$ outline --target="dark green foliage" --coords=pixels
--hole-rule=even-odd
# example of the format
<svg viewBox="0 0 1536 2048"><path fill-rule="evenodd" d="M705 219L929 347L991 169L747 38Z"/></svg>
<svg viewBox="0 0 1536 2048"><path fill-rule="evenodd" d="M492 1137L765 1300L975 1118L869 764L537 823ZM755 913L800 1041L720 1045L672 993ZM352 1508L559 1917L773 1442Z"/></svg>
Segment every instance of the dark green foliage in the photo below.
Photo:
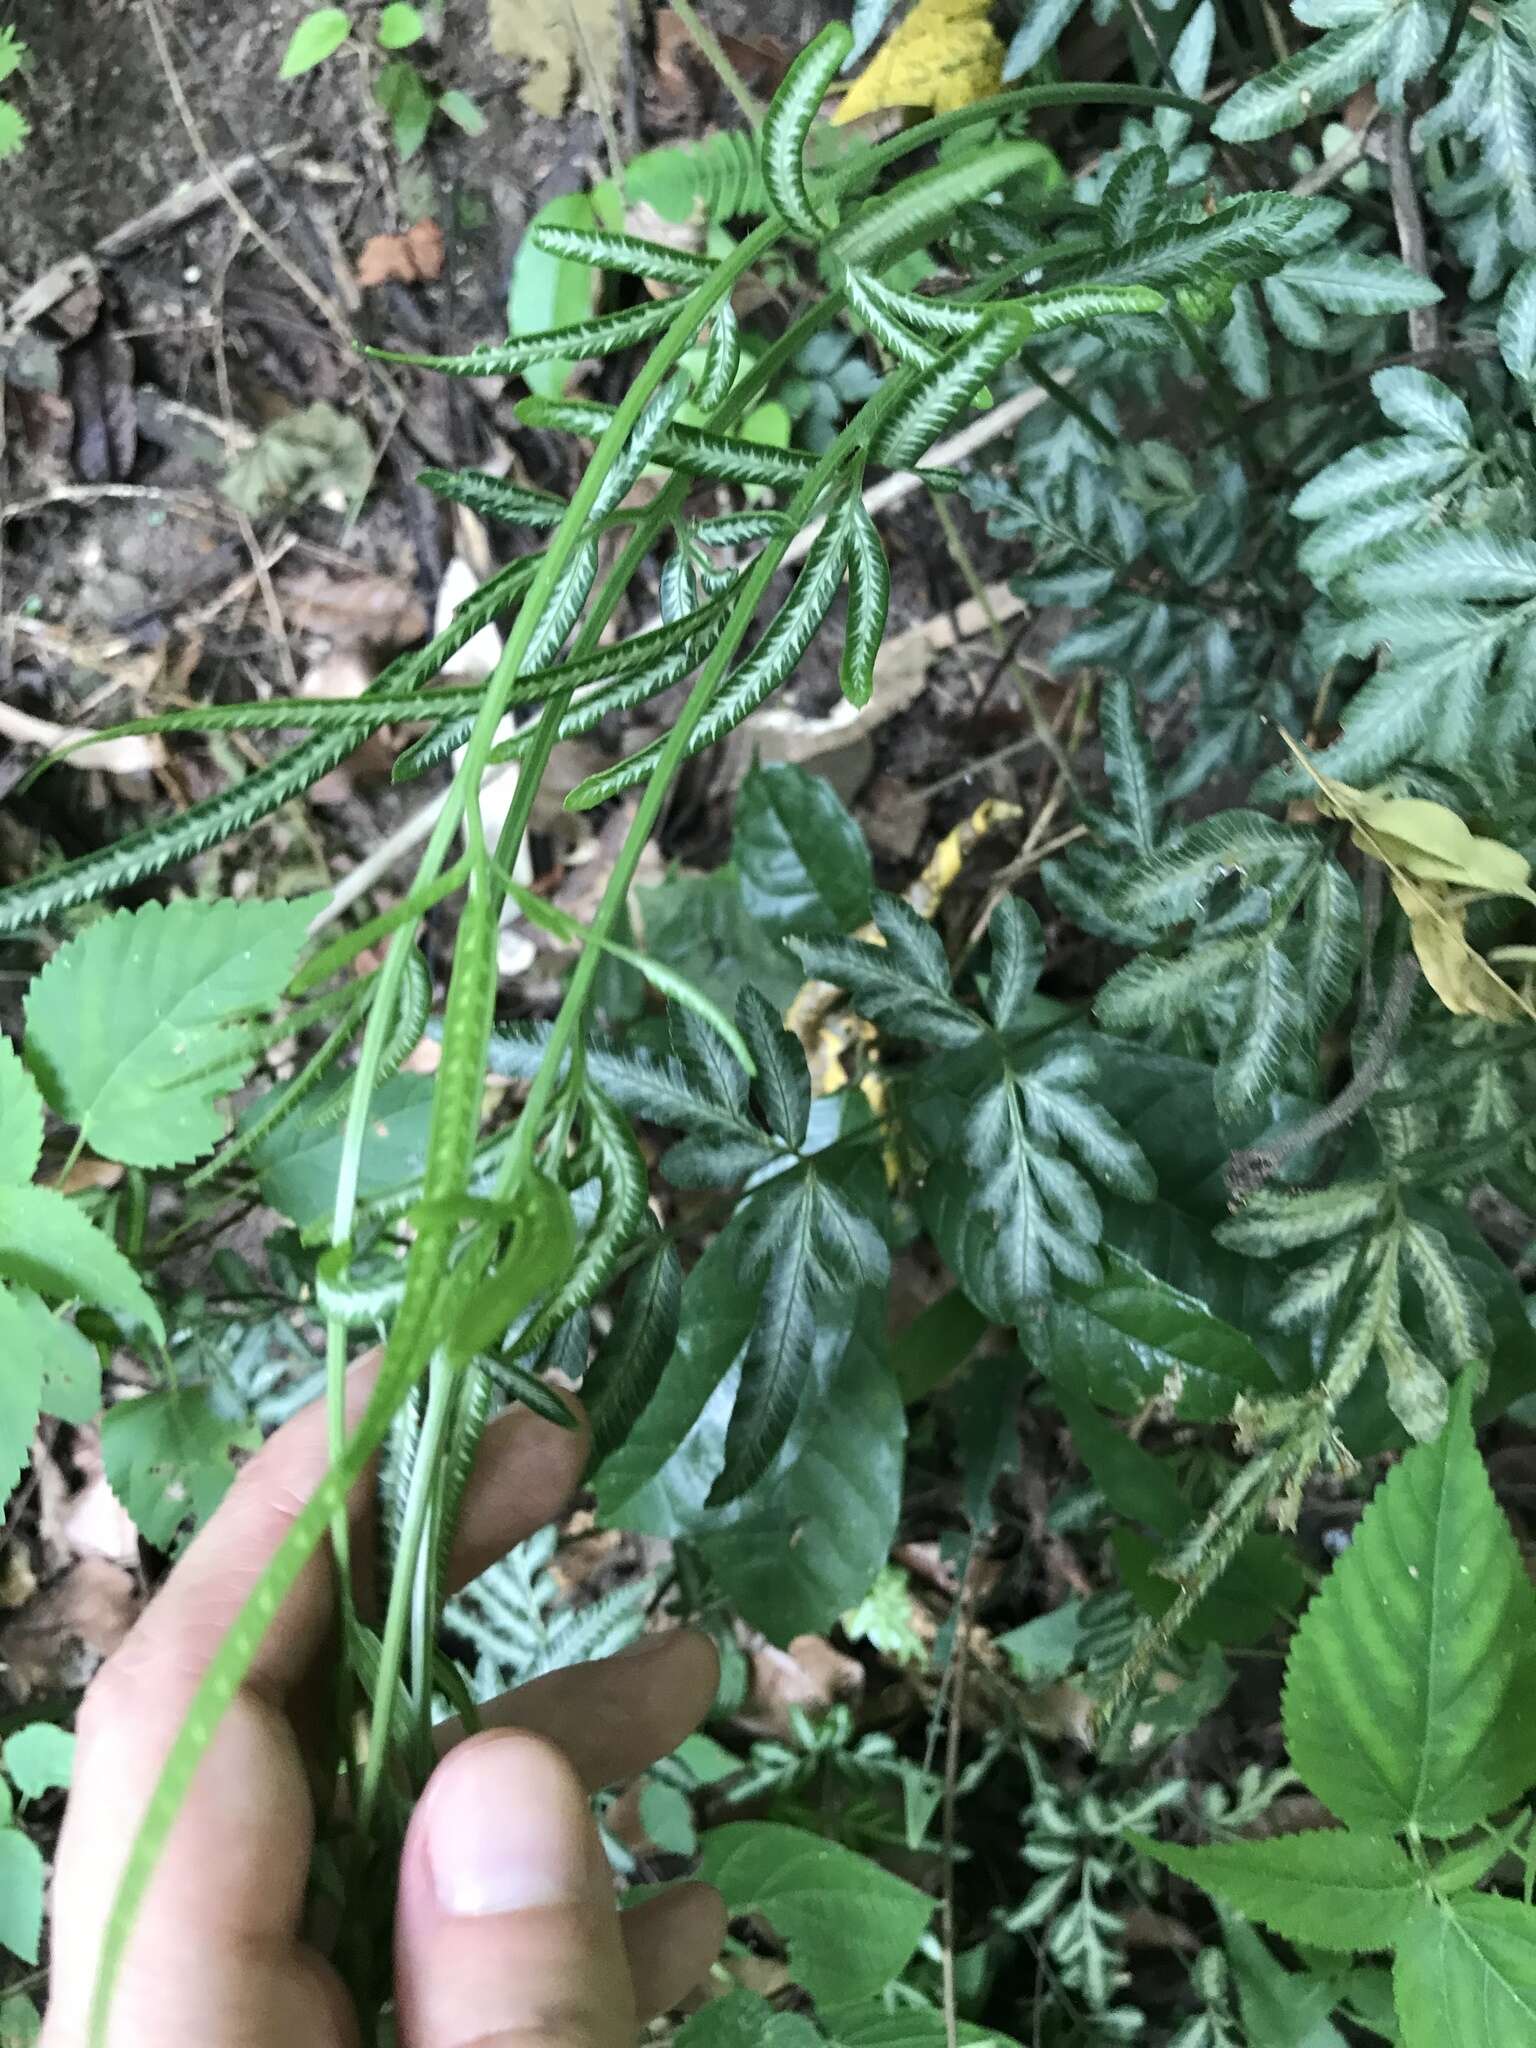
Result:
<svg viewBox="0 0 1536 2048"><path fill-rule="evenodd" d="M703 1871L781 1944L815 2014L733 1993L687 2023L686 2048L916 2048L1017 2038L1335 2048L1334 2010L1421 2047L1506 2048L1536 2009L1533 1914L1500 1859L1527 1846L1533 1598L1471 1426L1527 1407L1535 1384L1525 1259L1536 1222L1536 453L1536 58L1515 8L1315 0L1248 49L1246 22L1201 0L1163 15L1094 0L1112 64L1153 83L1055 84L840 148L819 117L853 40L836 24L796 57L759 130L653 154L541 213L513 272L510 337L457 356L394 356L408 370L523 377L522 423L590 446L571 499L475 470L422 477L444 499L538 538L357 700L194 705L127 730L309 732L232 790L0 894L5 934L145 880L270 817L382 728L409 721L394 775L452 777L414 885L293 971L317 905L176 901L89 922L33 982L23 1050L0 1053L0 1348L24 1361L0 1403L0 1465L12 1476L39 1415L89 1424L112 1346L138 1346L152 1391L111 1405L101 1432L107 1475L150 1540L169 1547L213 1505L274 1399L237 1342L173 1295L162 1250L255 1200L283 1216L263 1330L328 1331L328 1375L382 1337L379 1388L219 1652L126 1867L100 1998L197 1760L279 1602L383 1444L385 1614L352 1628L337 1730L351 1751L348 1811L323 1814L328 1856L388 1826L429 1748L433 1706L615 1648L650 1606L778 1643L836 1631L954 1720L953 1801L1005 1782L1026 1877L1000 1901L988 1825L947 1871L961 1917L922 1953L946 1782L897 1737L806 1726L748 1770L752 1797L805 1795L798 1812L705 1833ZM847 706L870 702L905 538L879 526L887 472L915 471L981 514L1050 667L1029 764L962 762L997 797L996 838L903 897L829 780L752 754L753 720L833 637ZM447 1537L492 1403L511 1398L564 1425L572 1383L587 1403L599 1521L672 1547L664 1570L563 1609L547 1533L442 1609ZM1282 1652L1290 1761L1344 1828L1258 1837L1274 1774L1231 1793L1209 1780L1209 1723L1235 1737ZM683 763L742 728L729 864L629 893ZM577 916L514 867L555 745L603 745L566 807L600 812L603 891ZM546 1016L499 969L504 907L558 943L563 986ZM638 1796L657 1848L691 1853L698 1785L680 1754ZM1133 1913L1168 1909L1195 1930L1190 1976L1156 1984L1129 1945ZM1014 6L1009 74L1066 61L1070 0ZM111 1198L65 1194L46 1111L129 1174ZM1020 424L962 472L928 466L940 439L1013 400ZM479 778L509 758L524 768L501 845L481 843ZM435 690L442 665L493 622L507 653L484 684ZM940 1648L916 1625L897 1532L929 1548ZM293 1064L225 1130L220 1104L278 1046ZM1069 1772L1026 1737L1046 1687L1075 1747ZM640 205L700 233L685 250L631 231ZM857 1859L848 1841L909 1856L928 1890ZM799 446L752 437L772 397L797 416ZM1316 125L1368 85L1370 132ZM602 401L570 394L575 363L608 357ZM810 1753L847 1790L846 1807L811 1796ZM1234 1916L1217 1922L1171 1879L1202 1885ZM1331 1570L1313 1524L1353 1538ZM1178 1742L1204 1794L1158 1762ZM864 0L862 49L892 9ZM183 1190L147 1178L199 1157ZM1244 1918L1300 1951L1282 1964Z"/></svg>

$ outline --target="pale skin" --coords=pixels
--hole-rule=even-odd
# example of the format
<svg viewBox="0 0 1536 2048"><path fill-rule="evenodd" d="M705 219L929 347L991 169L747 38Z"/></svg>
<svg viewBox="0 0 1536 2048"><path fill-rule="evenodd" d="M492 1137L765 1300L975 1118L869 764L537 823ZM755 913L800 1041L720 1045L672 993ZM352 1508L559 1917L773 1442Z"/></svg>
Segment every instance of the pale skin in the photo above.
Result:
<svg viewBox="0 0 1536 2048"><path fill-rule="evenodd" d="M466 1741L445 1730L445 1753L414 1813L401 1860L394 1961L400 2048L632 2048L641 2021L676 2004L707 1971L725 1933L722 1903L706 1885L681 1885L620 1917L587 1794L668 1754L709 1710L717 1678L714 1651L703 1636L677 1631L645 1639L625 1656L540 1679L488 1708L485 1730ZM303 1733L334 1669L334 1577L328 1557L315 1558L282 1611L197 1777L142 1909L114 2008L109 2048L360 2048L360 2029L338 1976L300 1933L314 1823ZM125 1851L201 1671L327 1461L325 1420L317 1407L294 1418L250 1464L84 1699L75 1774L53 1889L52 1995L40 2048L84 2048L97 1945ZM586 1438L517 1410L492 1422L466 1496L451 1567L461 1585L558 1512L582 1475ZM370 1517L361 1498L352 1511L356 1544L365 1550ZM366 1367L348 1385L354 1410L367 1398Z"/></svg>

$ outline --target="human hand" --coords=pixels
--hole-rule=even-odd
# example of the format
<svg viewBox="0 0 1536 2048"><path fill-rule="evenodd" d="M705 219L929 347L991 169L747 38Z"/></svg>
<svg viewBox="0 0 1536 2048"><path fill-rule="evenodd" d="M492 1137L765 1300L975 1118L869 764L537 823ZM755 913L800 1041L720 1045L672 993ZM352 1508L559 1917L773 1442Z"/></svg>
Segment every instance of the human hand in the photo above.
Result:
<svg viewBox="0 0 1536 2048"><path fill-rule="evenodd" d="M725 1931L719 1897L705 1885L679 1885L620 1918L587 1794L668 1754L708 1711L716 1683L715 1652L703 1636L680 1631L645 1638L624 1656L543 1677L485 1709L486 1730L449 1748L412 1816L402 1858L394 1940L399 2048L631 2048L639 2020L674 2005L708 1969ZM356 2048L360 2030L338 1976L299 1933L314 1825L302 1730L325 1705L335 1617L331 1559L315 1556L283 1607L199 1770L141 1908L113 2005L110 2048ZM243 1473L82 1703L74 1783L59 1849L53 1898L52 1991L40 2048L84 2048L98 1946L128 1847L202 1671L327 1462L325 1417L317 1404L280 1429ZM586 1438L517 1410L492 1422L466 1494L449 1573L461 1586L558 1512L582 1473ZM370 1519L363 1498L352 1503L354 1548L365 1550ZM348 1384L349 1406L360 1413L371 1376L359 1369Z"/></svg>

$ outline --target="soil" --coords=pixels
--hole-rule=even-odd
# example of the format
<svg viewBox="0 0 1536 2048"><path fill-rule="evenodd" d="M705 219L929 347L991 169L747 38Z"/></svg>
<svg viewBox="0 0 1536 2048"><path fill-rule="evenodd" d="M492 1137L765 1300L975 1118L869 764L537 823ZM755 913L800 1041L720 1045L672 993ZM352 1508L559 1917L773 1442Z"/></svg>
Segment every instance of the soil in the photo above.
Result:
<svg viewBox="0 0 1536 2048"><path fill-rule="evenodd" d="M439 118L419 153L402 165L374 102L358 40L297 81L276 76L305 0L0 0L0 12L33 54L15 92L34 132L7 169L7 235L0 251L0 373L6 380L6 435L0 446L0 706L62 724L103 723L149 708L291 692L337 659L372 671L396 648L318 626L291 589L374 576L427 621L464 529L415 480L423 465L487 464L568 491L580 464L576 444L517 424L517 384L382 371L361 361L353 342L451 353L502 332L507 276L529 216L549 198L607 173L609 137L576 90L558 121L534 115L519 94L525 73L492 50L483 0L451 0L415 57L433 86L471 91L489 125L473 140ZM926 692L859 757L853 797L891 884L901 887L943 833L986 793L1017 794L1017 774L964 772L1028 732L1011 687L984 687L992 662L984 641L935 663ZM37 749L0 743L0 880L85 851L225 785L266 751L235 735L213 743L176 739L155 772L130 777L64 767L20 791ZM432 790L434 779L394 786L382 744L297 807L201 863L202 888L313 887L353 865ZM262 429L319 401L365 433L372 481L355 518L320 502L244 521L220 490L222 476ZM633 10L612 118L623 155L740 121L697 53L648 7ZM894 630L946 610L968 594L930 506L913 499L889 525ZM791 50L835 12L827 0L759 7L746 0L713 0L701 9L767 93ZM728 849L731 789L704 770L681 788L662 843L666 855L713 866ZM431 218L444 230L441 277L359 289L355 265L368 240ZM792 682L786 701L815 718L837 702L838 636L828 630ZM168 195L251 158L233 206L215 192L184 221L155 217ZM73 259L77 267L24 324L6 313ZM977 540L976 569L990 581L1006 575L1009 556ZM623 364L603 365L584 387L599 397L622 389Z"/></svg>

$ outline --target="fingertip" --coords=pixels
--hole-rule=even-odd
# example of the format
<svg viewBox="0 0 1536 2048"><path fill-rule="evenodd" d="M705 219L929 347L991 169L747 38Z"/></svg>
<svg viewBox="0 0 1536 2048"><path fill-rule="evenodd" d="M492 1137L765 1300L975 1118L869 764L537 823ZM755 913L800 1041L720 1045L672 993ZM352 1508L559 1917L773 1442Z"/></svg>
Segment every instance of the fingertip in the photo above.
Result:
<svg viewBox="0 0 1536 2048"><path fill-rule="evenodd" d="M486 1732L468 1740L436 1767L412 1823L438 1912L454 1917L476 1917L579 1903L607 1896L610 1890L584 1787L563 1751L553 1742L522 1730Z"/></svg>
<svg viewBox="0 0 1536 2048"><path fill-rule="evenodd" d="M558 1517L581 1482L590 1450L590 1432L581 1405L561 1390L579 1424L568 1430L518 1405L495 1417L487 1426L463 1502L450 1565L450 1578L455 1587L466 1583L539 1528Z"/></svg>
<svg viewBox="0 0 1536 2048"><path fill-rule="evenodd" d="M677 2007L704 1978L723 1947L728 1929L728 1915L724 1900L714 1886L691 1879L676 1884L621 1914L621 1933L634 1984L637 2009L641 2020L650 2020Z"/></svg>

